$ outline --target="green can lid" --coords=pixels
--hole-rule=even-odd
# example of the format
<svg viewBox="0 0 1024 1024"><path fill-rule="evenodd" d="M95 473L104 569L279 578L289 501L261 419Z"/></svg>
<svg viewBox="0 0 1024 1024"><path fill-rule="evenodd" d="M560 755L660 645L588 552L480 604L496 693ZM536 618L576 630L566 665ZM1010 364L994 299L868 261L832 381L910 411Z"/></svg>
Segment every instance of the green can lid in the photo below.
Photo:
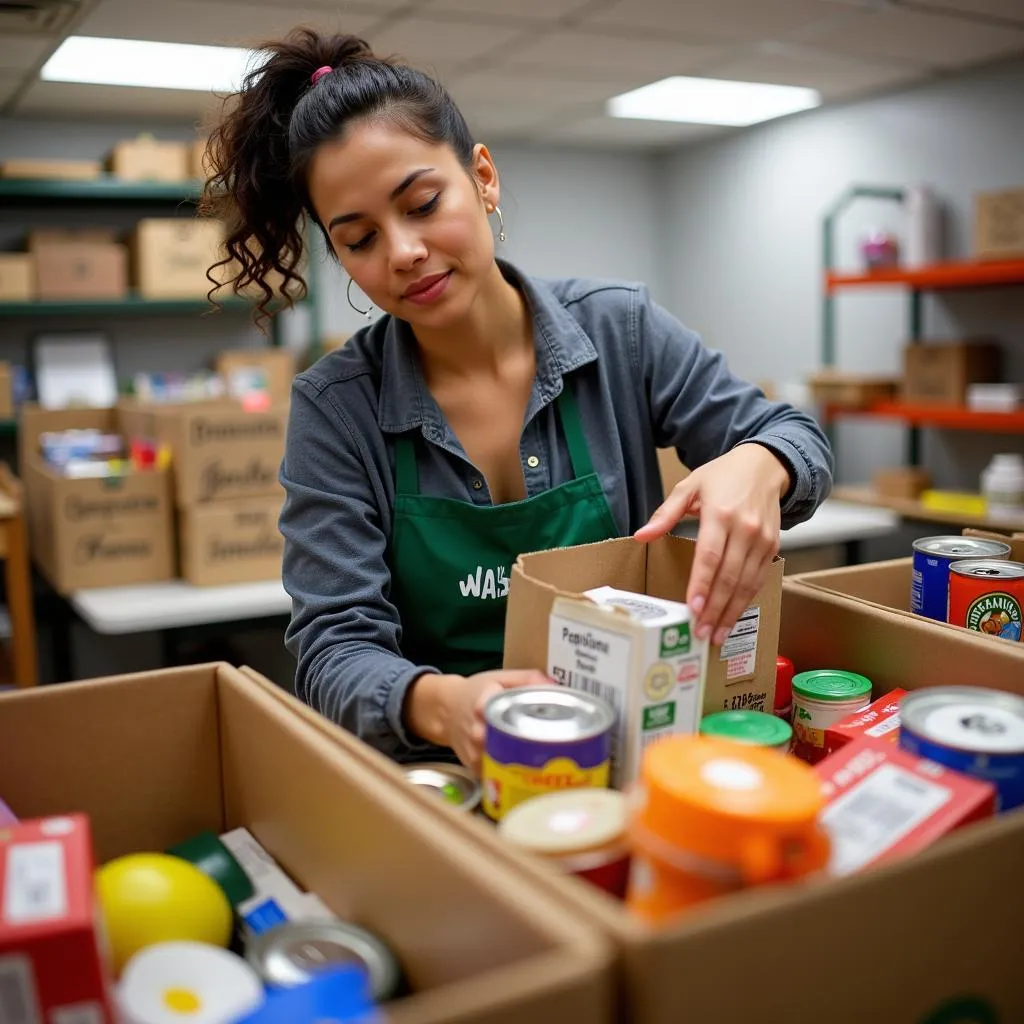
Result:
<svg viewBox="0 0 1024 1024"><path fill-rule="evenodd" d="M779 717L762 712L745 710L713 712L702 719L699 730L702 735L731 740L743 743L768 747L778 747L788 744L792 737L792 727Z"/></svg>
<svg viewBox="0 0 1024 1024"><path fill-rule="evenodd" d="M841 701L870 695L872 688L872 682L861 674L842 670L825 669L808 671L797 674L793 680L793 691L798 695L822 701Z"/></svg>

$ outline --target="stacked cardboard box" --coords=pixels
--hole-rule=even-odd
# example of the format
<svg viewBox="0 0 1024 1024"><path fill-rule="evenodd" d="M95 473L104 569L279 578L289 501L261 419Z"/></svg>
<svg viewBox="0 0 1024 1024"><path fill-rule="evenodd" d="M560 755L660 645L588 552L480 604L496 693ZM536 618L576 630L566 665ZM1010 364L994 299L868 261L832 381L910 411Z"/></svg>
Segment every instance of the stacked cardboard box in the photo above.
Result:
<svg viewBox="0 0 1024 1024"><path fill-rule="evenodd" d="M145 438L167 447L171 454L182 576L197 586L279 579L283 542L276 524L284 496L277 477L284 449L287 409L282 403L260 411L247 411L239 401L221 401L159 405L124 399L118 408L123 431L130 437Z"/></svg>

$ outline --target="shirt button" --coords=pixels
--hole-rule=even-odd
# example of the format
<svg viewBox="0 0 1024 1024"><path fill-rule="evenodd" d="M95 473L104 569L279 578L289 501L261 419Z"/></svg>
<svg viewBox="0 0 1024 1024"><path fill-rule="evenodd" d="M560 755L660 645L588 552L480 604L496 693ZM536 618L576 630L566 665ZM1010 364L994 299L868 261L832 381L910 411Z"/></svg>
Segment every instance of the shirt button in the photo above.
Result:
<svg viewBox="0 0 1024 1024"><path fill-rule="evenodd" d="M540 459L536 455L532 455L527 458L527 465L531 468L535 468L540 464Z"/></svg>
<svg viewBox="0 0 1024 1024"><path fill-rule="evenodd" d="M473 489L478 491L482 489L482 481L479 479L475 479L472 483Z"/></svg>

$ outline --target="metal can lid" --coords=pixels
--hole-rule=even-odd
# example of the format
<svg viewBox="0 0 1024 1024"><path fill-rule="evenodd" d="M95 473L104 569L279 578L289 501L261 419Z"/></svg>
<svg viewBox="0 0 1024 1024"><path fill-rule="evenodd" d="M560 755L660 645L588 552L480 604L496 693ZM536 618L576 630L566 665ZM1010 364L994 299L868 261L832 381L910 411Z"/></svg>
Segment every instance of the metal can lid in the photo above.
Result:
<svg viewBox="0 0 1024 1024"><path fill-rule="evenodd" d="M821 701L840 701L869 696L872 688L872 682L862 675L845 670L825 669L798 673L793 680L793 691L801 696Z"/></svg>
<svg viewBox="0 0 1024 1024"><path fill-rule="evenodd" d="M986 754L1024 754L1024 698L1001 691L971 687L931 687L908 693L901 701L901 729L928 741L951 748Z"/></svg>
<svg viewBox="0 0 1024 1024"><path fill-rule="evenodd" d="M403 770L407 781L413 785L434 792L452 805L469 810L474 809L479 803L481 795L480 784L474 775L464 766L439 762L405 764Z"/></svg>
<svg viewBox="0 0 1024 1024"><path fill-rule="evenodd" d="M699 730L701 734L744 743L768 747L780 747L789 743L792 737L792 727L779 717L762 712L749 710L732 710L711 713L702 719Z"/></svg>
<svg viewBox="0 0 1024 1024"><path fill-rule="evenodd" d="M985 558L1002 558L1010 553L1010 545L1003 542L957 535L924 537L914 541L912 550L929 555L952 559Z"/></svg>
<svg viewBox="0 0 1024 1024"><path fill-rule="evenodd" d="M1024 563L1013 562L1004 560L975 558L955 561L950 566L950 572L960 576L984 579L1024 579Z"/></svg>
<svg viewBox="0 0 1024 1024"><path fill-rule="evenodd" d="M498 829L504 838L520 847L549 856L561 855L603 847L624 841L628 816L628 802L623 792L596 788L575 788L549 793L529 800L511 809L498 825Z"/></svg>
<svg viewBox="0 0 1024 1024"><path fill-rule="evenodd" d="M549 687L532 687L509 690L495 696L486 704L485 717L488 726L505 733L540 742L569 742L586 740L608 731L614 724L614 710L606 702L591 694L553 685Z"/></svg>
<svg viewBox="0 0 1024 1024"><path fill-rule="evenodd" d="M396 959L390 951L376 936L350 923L339 921L290 921L277 926L250 940L245 956L268 985L286 988L304 984L316 971L342 964L362 965L367 970L374 999L380 1003L393 997L399 986L400 973Z"/></svg>

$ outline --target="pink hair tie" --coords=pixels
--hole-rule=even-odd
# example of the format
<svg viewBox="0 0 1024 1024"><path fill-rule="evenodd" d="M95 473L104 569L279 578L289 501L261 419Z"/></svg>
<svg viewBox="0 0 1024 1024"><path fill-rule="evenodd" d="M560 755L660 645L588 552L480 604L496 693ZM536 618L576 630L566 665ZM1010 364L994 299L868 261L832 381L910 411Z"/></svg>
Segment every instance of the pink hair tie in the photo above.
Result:
<svg viewBox="0 0 1024 1024"><path fill-rule="evenodd" d="M330 66L321 66L312 73L311 79L312 85L316 85L321 78L333 70Z"/></svg>

